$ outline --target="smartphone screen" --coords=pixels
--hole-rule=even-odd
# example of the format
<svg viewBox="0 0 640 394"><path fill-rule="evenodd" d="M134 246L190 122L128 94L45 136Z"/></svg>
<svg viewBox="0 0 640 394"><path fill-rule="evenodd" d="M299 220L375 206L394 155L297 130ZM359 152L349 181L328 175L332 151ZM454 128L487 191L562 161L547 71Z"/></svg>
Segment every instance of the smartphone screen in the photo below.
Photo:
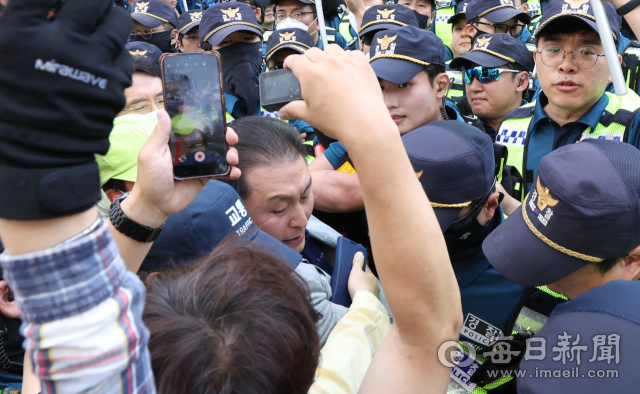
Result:
<svg viewBox="0 0 640 394"><path fill-rule="evenodd" d="M170 146L174 168L174 178L179 179L228 175L229 168L226 158L227 145L225 139L226 124L221 83L219 57L212 53L194 54L166 55L162 58L163 81L165 98L165 108L171 119L171 127Z"/></svg>
<svg viewBox="0 0 640 394"><path fill-rule="evenodd" d="M290 101L302 99L300 83L291 70L286 69L282 70L273 71L260 74L260 89L261 105L269 111L276 111Z"/></svg>

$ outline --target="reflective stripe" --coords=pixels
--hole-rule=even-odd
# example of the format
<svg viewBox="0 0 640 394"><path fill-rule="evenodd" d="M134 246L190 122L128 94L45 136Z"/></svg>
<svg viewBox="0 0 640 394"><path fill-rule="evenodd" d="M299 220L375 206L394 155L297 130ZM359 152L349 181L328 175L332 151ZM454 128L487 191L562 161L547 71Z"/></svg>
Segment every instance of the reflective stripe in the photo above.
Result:
<svg viewBox="0 0 640 394"><path fill-rule="evenodd" d="M451 70L447 69L446 72L450 79L455 78L455 79L450 88L447 97L451 98L464 96L465 94L463 79L463 73L458 70Z"/></svg>
<svg viewBox="0 0 640 394"><path fill-rule="evenodd" d="M347 42L350 42L353 38L350 31L351 29L350 20L349 22L348 14L345 14L341 20L339 27L339 32Z"/></svg>

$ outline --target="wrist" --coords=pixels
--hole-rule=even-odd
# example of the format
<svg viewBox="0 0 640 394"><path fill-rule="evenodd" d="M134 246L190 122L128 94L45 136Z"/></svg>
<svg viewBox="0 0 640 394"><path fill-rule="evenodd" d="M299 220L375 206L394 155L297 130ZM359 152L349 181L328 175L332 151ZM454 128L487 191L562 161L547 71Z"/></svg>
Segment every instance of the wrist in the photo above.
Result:
<svg viewBox="0 0 640 394"><path fill-rule="evenodd" d="M144 199L134 187L129 196L121 202L121 208L124 214L130 219L142 225L153 228L159 228L166 222L168 215L161 211L158 207Z"/></svg>

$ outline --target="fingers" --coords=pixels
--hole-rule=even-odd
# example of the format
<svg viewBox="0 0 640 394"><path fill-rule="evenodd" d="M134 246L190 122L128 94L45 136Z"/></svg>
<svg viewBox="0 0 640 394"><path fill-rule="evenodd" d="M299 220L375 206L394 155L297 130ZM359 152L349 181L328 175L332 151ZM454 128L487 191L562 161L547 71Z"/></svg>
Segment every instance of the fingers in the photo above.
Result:
<svg viewBox="0 0 640 394"><path fill-rule="evenodd" d="M96 44L105 46L114 56L118 55L122 50L127 41L127 39L133 28L133 22L127 12L119 7L113 7L98 27L92 37Z"/></svg>
<svg viewBox="0 0 640 394"><path fill-rule="evenodd" d="M167 148L170 136L171 128L171 123L170 118L166 111L162 110L158 110L158 122L145 146L148 146L154 150L154 151L159 150L163 151Z"/></svg>
<svg viewBox="0 0 640 394"><path fill-rule="evenodd" d="M227 127L226 138L226 140L229 145L233 145L237 144L239 140L238 136L234 130L230 127Z"/></svg>
<svg viewBox="0 0 640 394"><path fill-rule="evenodd" d="M352 270L362 271L362 268L364 264L364 256L362 252L357 252L354 257L353 262Z"/></svg>
<svg viewBox="0 0 640 394"><path fill-rule="evenodd" d="M299 119L309 121L308 112L309 114L308 108L305 102L301 100L297 100L289 103L280 109L279 114L280 119L285 120Z"/></svg>
<svg viewBox="0 0 640 394"><path fill-rule="evenodd" d="M56 16L56 20L63 23L65 27L84 34L90 34L94 32L98 26L99 22L105 17L112 7L112 0L68 0Z"/></svg>
<svg viewBox="0 0 640 394"><path fill-rule="evenodd" d="M227 151L226 158L228 163L233 166L237 165L239 162L239 158L238 153L236 149L232 147Z"/></svg>

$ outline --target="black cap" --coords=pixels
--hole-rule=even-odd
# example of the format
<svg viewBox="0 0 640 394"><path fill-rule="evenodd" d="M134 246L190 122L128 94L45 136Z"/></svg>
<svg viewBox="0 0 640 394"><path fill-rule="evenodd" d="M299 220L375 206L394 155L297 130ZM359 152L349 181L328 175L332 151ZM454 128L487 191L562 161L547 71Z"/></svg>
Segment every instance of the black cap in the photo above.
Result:
<svg viewBox="0 0 640 394"><path fill-rule="evenodd" d="M175 10L170 5L159 0L147 0L145 1L136 1L131 10L131 16L134 20L147 27L155 27L163 23L171 23L174 27L178 26L177 16Z"/></svg>
<svg viewBox="0 0 640 394"><path fill-rule="evenodd" d="M403 5L391 4L386 4L382 5L375 5L366 10L363 16L362 25L358 33L359 37L382 30L391 29L404 26L412 26L419 27L418 21L412 10Z"/></svg>
<svg viewBox="0 0 640 394"><path fill-rule="evenodd" d="M245 31L254 33L262 36L263 31L259 24L252 8L247 4L240 2L235 2L231 3L218 3L207 9L204 14L201 21L199 35L200 43L207 41L213 46L219 45L229 34L238 31Z"/></svg>
<svg viewBox="0 0 640 394"><path fill-rule="evenodd" d="M535 32L535 36L539 36L541 31L548 27L550 23L559 20L566 18L577 18L586 23L589 27L598 32L594 14L589 0L551 0L545 8L539 25ZM615 6L605 1L604 6L612 33L615 41L620 31L620 26L618 22L618 18Z"/></svg>
<svg viewBox="0 0 640 394"><path fill-rule="evenodd" d="M528 372L517 379L517 392L524 394L571 393L630 393L637 392L640 382L637 366L640 360L637 350L640 346L640 285L639 281L616 280L595 288L555 307L547 323L527 344L527 354L535 357L524 356L520 364L520 370ZM543 371L549 375L539 375Z"/></svg>
<svg viewBox="0 0 640 394"><path fill-rule="evenodd" d="M146 42L140 41L135 41L133 42L129 42L125 44L125 49L133 56L142 56L150 58L158 62L159 63L162 55L162 51L156 46L152 44Z"/></svg>
<svg viewBox="0 0 640 394"><path fill-rule="evenodd" d="M532 72L534 67L534 61L531 53L523 42L505 33L497 33L495 34L483 34L476 37L473 47L468 53L452 60L450 64L450 68L455 69L464 67L468 68L469 64L473 63L487 67L498 67L510 63L515 63L521 65L527 72Z"/></svg>
<svg viewBox="0 0 640 394"><path fill-rule="evenodd" d="M405 26L400 28L381 31L375 34L370 51L370 63L378 78L397 84L406 83L417 75L424 67L432 64L444 66L444 45L441 39L431 31L423 30L413 26Z"/></svg>
<svg viewBox="0 0 640 394"><path fill-rule="evenodd" d="M468 23L477 18L483 17L490 21L498 23L505 22L515 17L521 22L526 24L530 23L531 19L527 13L517 10L512 0L476 0L470 2L467 8L466 19Z"/></svg>
<svg viewBox="0 0 640 394"><path fill-rule="evenodd" d="M466 20L466 11L468 4L473 0L465 0L458 3L456 7L456 14L454 15L448 19L447 23L452 24L456 22L457 22L457 20L462 18Z"/></svg>
<svg viewBox="0 0 640 394"><path fill-rule="evenodd" d="M178 24L177 29L180 34L185 34L189 32L193 28L199 26L203 15L204 10L199 9L194 10L190 10L182 14L178 19Z"/></svg>
<svg viewBox="0 0 640 394"><path fill-rule="evenodd" d="M492 139L478 129L463 122L451 121L435 121L412 131L401 137L414 170L433 207L443 232L445 232L463 208L471 205L473 201L482 199L490 194L495 180L495 158Z"/></svg>
<svg viewBox="0 0 640 394"><path fill-rule="evenodd" d="M315 47L315 44L310 34L305 30L297 28L291 28L289 29L283 29L274 31L269 38L266 51L265 60L268 61L274 54L283 49L289 48L294 50L301 54L305 53L309 49Z"/></svg>
<svg viewBox="0 0 640 394"><path fill-rule="evenodd" d="M622 131L616 141L589 139L557 149L542 158L532 187L521 207L484 240L483 249L490 263L505 277L515 283L525 286L538 286L554 283L590 263L623 256L640 244L640 151L631 145L619 142L622 137Z"/></svg>
<svg viewBox="0 0 640 394"><path fill-rule="evenodd" d="M208 254L221 242L228 236L240 236L253 242L257 242L282 258L294 269L302 261L302 256L281 242L273 238L257 228L238 194L231 186L219 181L209 181L190 205L180 212L169 217L162 232L145 258L140 268L145 271L159 271L192 263L199 258Z"/></svg>

